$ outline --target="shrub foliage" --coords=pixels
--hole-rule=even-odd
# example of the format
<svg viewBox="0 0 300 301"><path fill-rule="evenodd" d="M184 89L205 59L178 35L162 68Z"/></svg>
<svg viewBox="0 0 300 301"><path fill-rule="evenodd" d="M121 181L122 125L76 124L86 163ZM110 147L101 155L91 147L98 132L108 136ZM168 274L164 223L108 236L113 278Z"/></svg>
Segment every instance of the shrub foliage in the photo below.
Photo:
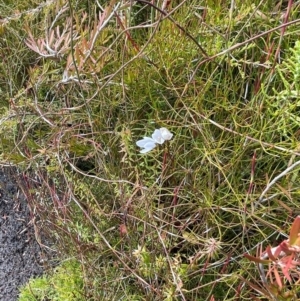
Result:
<svg viewBox="0 0 300 301"><path fill-rule="evenodd" d="M80 279L80 300L252 300L260 298L262 291L254 288L264 287L256 266L244 257L244 253L255 254L255 249L284 240L294 219L298 213L299 185L297 163L299 155L299 59L300 55L298 17L299 3L291 1L240 1L232 1L230 5L221 1L125 1L121 0L99 1L60 0L37 3L30 1L1 4L0 43L1 147L1 163L18 166L23 190L31 207L39 216L36 226L52 237L60 259L72 258L81 265L72 279ZM134 142L164 126L174 134L173 139L143 156ZM48 278L41 278L38 286L51 285ZM57 298L52 300L77 300L76 294L68 299ZM58 290L46 288L58 296Z"/></svg>

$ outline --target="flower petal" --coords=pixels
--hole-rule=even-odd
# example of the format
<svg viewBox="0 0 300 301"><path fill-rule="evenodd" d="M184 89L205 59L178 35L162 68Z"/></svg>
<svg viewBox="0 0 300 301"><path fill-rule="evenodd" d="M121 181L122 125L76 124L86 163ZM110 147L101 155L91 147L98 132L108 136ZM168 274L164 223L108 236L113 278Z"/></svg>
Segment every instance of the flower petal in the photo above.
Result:
<svg viewBox="0 0 300 301"><path fill-rule="evenodd" d="M156 144L156 141L153 139L149 137L144 137L143 139L136 142L136 145L142 148L144 148L139 152L142 153L146 153L150 151L154 148L155 148Z"/></svg>
<svg viewBox="0 0 300 301"><path fill-rule="evenodd" d="M163 144L165 140L163 139L162 134L160 130L156 129L152 135L153 140L157 143L162 144Z"/></svg>
<svg viewBox="0 0 300 301"><path fill-rule="evenodd" d="M160 128L159 130L161 134L162 139L167 140L171 140L173 136L173 135L168 129L163 127L164 128Z"/></svg>
<svg viewBox="0 0 300 301"><path fill-rule="evenodd" d="M149 148L153 149L156 145L156 143L152 141L147 142L144 146L144 148Z"/></svg>
<svg viewBox="0 0 300 301"><path fill-rule="evenodd" d="M155 142L152 138L148 137L144 137L142 140L138 140L136 143L137 146L144 148L147 143L154 143L155 145Z"/></svg>
<svg viewBox="0 0 300 301"><path fill-rule="evenodd" d="M150 151L154 148L155 148L156 144L152 144L154 145L147 145L147 147L146 147L139 152L141 153L146 153Z"/></svg>

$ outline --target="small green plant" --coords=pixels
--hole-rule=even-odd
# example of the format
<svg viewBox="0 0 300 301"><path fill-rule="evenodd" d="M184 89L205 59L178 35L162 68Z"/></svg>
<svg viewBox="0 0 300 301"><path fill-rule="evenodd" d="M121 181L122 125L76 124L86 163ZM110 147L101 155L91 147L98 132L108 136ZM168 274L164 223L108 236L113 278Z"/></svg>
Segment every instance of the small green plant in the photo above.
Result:
<svg viewBox="0 0 300 301"><path fill-rule="evenodd" d="M64 262L54 269L53 275L45 275L38 278L32 279L25 285L21 289L19 297L19 301L41 301L45 300L60 301L75 301L84 300L83 289L83 278L79 262L73 260Z"/></svg>

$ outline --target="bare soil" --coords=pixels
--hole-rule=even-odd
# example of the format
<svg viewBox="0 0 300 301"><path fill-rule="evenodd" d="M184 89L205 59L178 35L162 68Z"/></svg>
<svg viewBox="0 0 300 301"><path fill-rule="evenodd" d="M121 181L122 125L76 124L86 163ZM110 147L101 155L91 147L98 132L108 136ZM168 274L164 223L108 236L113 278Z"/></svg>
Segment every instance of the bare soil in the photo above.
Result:
<svg viewBox="0 0 300 301"><path fill-rule="evenodd" d="M30 278L43 274L43 265L41 264L42 250L35 237L34 229L31 222L31 214L26 199L19 189L13 173L14 169L6 168L0 170L0 301L17 301L20 286L26 283Z"/></svg>

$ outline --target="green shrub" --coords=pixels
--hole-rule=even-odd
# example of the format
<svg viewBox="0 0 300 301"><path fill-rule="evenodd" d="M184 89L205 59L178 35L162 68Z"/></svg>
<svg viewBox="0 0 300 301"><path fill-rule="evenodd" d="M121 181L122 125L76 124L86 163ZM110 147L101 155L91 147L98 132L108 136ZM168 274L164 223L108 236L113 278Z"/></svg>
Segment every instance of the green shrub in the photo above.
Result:
<svg viewBox="0 0 300 301"><path fill-rule="evenodd" d="M33 280L22 291L22 297L33 296L55 300L160 300L220 300L253 299L253 293L241 279L260 280L255 267L242 257L244 252L253 252L257 245L277 238L299 205L299 171L295 169L273 186L262 202L257 202L267 183L299 157L299 44L289 53L299 36L299 26L287 26L284 32L275 28L283 22L281 11L291 11L290 20L297 17L295 6L288 10L270 1L232 1L230 8L227 1L170 1L169 17L148 3L129 1L73 1L56 1L34 12L9 21L1 26L0 55L5 59L0 64L1 101L0 152L1 162L17 165L30 180L23 190L43 226L54 236L61 254L79 260L82 268L76 263L69 279L63 271L64 263L54 274ZM174 135L172 140L145 155L140 154L135 142L160 127L167 127ZM71 295L64 283L73 288Z"/></svg>
<svg viewBox="0 0 300 301"><path fill-rule="evenodd" d="M20 289L19 301L42 301L46 300L57 301L80 301L84 300L84 285L83 277L80 264L74 260L70 260L62 263L62 264L55 268L51 275L44 275L44 276L32 279L24 286Z"/></svg>

